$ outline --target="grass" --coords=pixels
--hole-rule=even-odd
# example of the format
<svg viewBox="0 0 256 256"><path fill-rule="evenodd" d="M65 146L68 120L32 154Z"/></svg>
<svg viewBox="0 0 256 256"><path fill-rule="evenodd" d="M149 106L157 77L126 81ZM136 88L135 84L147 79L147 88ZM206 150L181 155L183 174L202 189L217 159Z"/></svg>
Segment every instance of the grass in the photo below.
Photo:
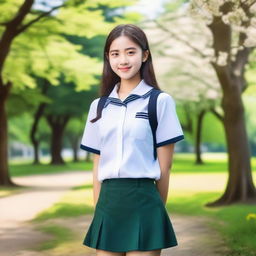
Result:
<svg viewBox="0 0 256 256"><path fill-rule="evenodd" d="M209 224L212 228L217 229L221 233L223 238L227 241L227 244L231 250L230 256L256 256L256 250L255 235L256 233L256 219L247 220L246 218L249 213L256 213L256 206L254 205L236 204L223 207L205 207L206 202L211 202L221 196L222 192L203 192L190 192L182 193L178 191L173 191L171 199L168 200L167 207L169 212L182 215L195 216L205 216L210 217L211 221Z"/></svg>
<svg viewBox="0 0 256 256"><path fill-rule="evenodd" d="M52 236L52 238L41 244L40 245L36 250L40 251L45 250L47 250L55 248L61 244L68 242L73 239L74 235L70 230L70 229L57 225L56 225L50 224L52 225L47 225L41 226L37 229L43 232Z"/></svg>
<svg viewBox="0 0 256 256"><path fill-rule="evenodd" d="M80 162L68 162L67 161L65 165L58 165L40 164L22 163L16 163L10 164L10 173L11 177L20 176L34 175L41 174L45 174L61 172L68 171L78 171L91 170L92 168L92 162L78 161Z"/></svg>
<svg viewBox="0 0 256 256"><path fill-rule="evenodd" d="M0 198L3 197L4 197L16 194L21 191L22 191L22 188L17 187L13 187L1 186L0 189Z"/></svg>
<svg viewBox="0 0 256 256"><path fill-rule="evenodd" d="M69 192L57 203L53 205L53 206L37 215L33 220L35 222L39 222L51 219L61 218L66 217L66 218L79 216L87 214L93 214L94 208L92 200L92 186L93 185L89 184L88 185L80 186L75 187Z"/></svg>
<svg viewBox="0 0 256 256"><path fill-rule="evenodd" d="M172 171L176 173L180 173L189 172L197 173L208 172L206 173L213 172L226 172L227 170L227 161L224 156L220 156L216 159L212 157L208 157L208 156L203 154L203 160L204 164L199 165L195 164L194 155L192 154L177 154L175 155L174 156L174 161Z"/></svg>

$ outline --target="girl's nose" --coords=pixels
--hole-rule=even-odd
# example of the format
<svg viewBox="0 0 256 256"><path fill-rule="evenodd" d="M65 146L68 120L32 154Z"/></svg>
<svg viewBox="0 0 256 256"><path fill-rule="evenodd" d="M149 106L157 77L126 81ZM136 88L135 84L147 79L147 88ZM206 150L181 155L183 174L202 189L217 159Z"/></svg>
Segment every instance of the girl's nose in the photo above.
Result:
<svg viewBox="0 0 256 256"><path fill-rule="evenodd" d="M124 55L120 55L120 64L122 65L126 65L128 63L127 56L123 54Z"/></svg>

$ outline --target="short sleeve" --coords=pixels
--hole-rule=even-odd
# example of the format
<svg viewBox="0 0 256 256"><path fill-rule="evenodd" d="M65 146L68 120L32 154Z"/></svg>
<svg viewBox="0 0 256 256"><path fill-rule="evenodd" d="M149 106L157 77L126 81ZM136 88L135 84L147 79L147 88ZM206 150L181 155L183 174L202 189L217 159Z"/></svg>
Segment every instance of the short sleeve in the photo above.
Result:
<svg viewBox="0 0 256 256"><path fill-rule="evenodd" d="M99 98L93 101L90 106L87 119L85 126L83 135L81 143L80 148L89 152L100 154L100 138L98 124L99 120L93 123L89 121L96 117L97 111L97 106L99 99Z"/></svg>
<svg viewBox="0 0 256 256"><path fill-rule="evenodd" d="M158 124L156 132L156 147L159 147L165 145L174 143L183 139L184 139L184 135L176 112L176 105L172 97L168 94L164 92L159 95L157 101L157 116Z"/></svg>

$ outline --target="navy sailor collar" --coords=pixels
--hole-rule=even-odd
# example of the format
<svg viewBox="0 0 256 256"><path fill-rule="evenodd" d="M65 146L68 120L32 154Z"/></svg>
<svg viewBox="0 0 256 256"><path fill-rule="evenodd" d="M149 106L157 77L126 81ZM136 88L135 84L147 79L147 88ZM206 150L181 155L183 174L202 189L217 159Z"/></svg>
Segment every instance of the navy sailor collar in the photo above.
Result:
<svg viewBox="0 0 256 256"><path fill-rule="evenodd" d="M119 87L120 83L117 83L109 95L104 106L105 107L110 103L121 106L121 105L125 105L130 102L139 98L147 98L150 94L153 87L146 84L144 80L142 79L138 85L133 89L125 99L124 101L121 100L118 95L117 91Z"/></svg>

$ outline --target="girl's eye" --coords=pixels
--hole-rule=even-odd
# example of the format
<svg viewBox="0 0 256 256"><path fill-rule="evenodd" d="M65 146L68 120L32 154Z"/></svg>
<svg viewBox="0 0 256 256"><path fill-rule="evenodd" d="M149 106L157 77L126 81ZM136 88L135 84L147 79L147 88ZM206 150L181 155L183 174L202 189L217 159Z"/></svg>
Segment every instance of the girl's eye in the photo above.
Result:
<svg viewBox="0 0 256 256"><path fill-rule="evenodd" d="M113 57L119 56L118 55L118 53L117 52L113 52L109 55Z"/></svg>
<svg viewBox="0 0 256 256"><path fill-rule="evenodd" d="M135 51L130 51L129 50L128 55L132 55L135 54Z"/></svg>

